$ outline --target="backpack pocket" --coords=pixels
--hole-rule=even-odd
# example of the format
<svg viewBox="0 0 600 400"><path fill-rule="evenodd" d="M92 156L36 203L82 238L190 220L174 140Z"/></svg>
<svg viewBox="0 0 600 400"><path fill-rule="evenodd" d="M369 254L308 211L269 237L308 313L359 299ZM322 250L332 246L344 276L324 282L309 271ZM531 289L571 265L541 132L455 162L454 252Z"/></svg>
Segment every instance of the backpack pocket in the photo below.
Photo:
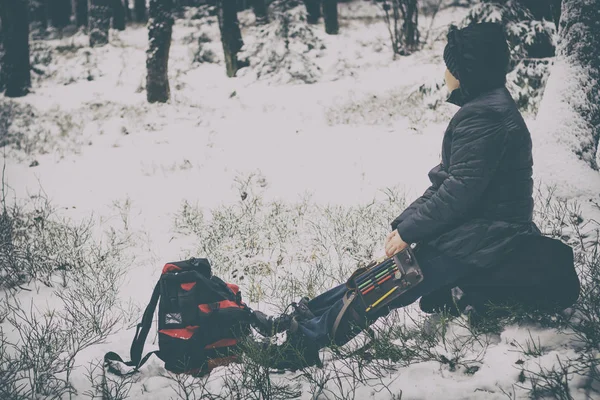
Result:
<svg viewBox="0 0 600 400"><path fill-rule="evenodd" d="M191 326L186 328L176 329L162 329L158 331L159 346L160 350L158 355L165 363L165 368L169 371L176 373L184 373L195 374L200 373L205 363L206 359L203 349L204 347L195 334L199 326Z"/></svg>
<svg viewBox="0 0 600 400"><path fill-rule="evenodd" d="M200 318L199 311L197 307L199 297L201 297L200 290L202 286L202 281L206 279L196 271L184 271L182 272L173 272L163 275L160 282L161 288L161 299L159 309L159 314L162 318L159 319L159 329L181 329L191 326L197 326L200 322Z"/></svg>
<svg viewBox="0 0 600 400"><path fill-rule="evenodd" d="M165 329L159 331L159 345L160 351L158 355L165 363L165 369L175 373L184 373L196 376L201 376L211 372L215 368L219 366L224 366L238 361L238 340L233 338L219 339L206 345L207 338L204 330L200 331L198 326L194 326L181 329Z"/></svg>

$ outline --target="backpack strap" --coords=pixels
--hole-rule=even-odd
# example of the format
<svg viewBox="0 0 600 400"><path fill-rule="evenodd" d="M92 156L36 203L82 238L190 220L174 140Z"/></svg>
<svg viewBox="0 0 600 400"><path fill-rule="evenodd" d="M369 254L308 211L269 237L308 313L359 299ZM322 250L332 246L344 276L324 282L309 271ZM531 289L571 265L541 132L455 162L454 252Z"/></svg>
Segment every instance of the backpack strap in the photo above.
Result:
<svg viewBox="0 0 600 400"><path fill-rule="evenodd" d="M157 306L160 295L160 281L155 287L151 299L144 312L141 323L137 325L135 335L130 350L130 355L131 361L125 361L117 354L113 352L106 353L104 357L104 364L110 372L120 376L124 376L132 374L138 371L141 366L147 362L151 355L160 353L155 351L149 353L142 357L143 348L150 329L151 328L153 316ZM132 371L125 373L122 372L111 365L111 361L116 361L131 367L135 367Z"/></svg>
<svg viewBox="0 0 600 400"><path fill-rule="evenodd" d="M355 278L377 263L376 261L373 261L364 267L358 268L349 278L346 283L347 290L342 299L343 305L335 320L332 330L331 337L335 340L338 328L345 314L349 311L355 323L364 330L369 330L368 324L365 324L360 315L355 310L350 307L357 297Z"/></svg>
<svg viewBox="0 0 600 400"><path fill-rule="evenodd" d="M356 292L351 290L345 293L343 299L342 297L343 302L343 306L336 318L333 327L331 336L334 338L336 337L336 334L342 319L356 297Z"/></svg>

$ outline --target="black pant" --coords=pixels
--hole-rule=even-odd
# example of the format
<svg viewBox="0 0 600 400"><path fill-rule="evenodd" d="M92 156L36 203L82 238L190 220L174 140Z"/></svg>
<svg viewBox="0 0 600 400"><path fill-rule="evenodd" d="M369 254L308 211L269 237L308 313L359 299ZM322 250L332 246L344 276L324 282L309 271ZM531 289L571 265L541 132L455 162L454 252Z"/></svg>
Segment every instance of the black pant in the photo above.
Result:
<svg viewBox="0 0 600 400"><path fill-rule="evenodd" d="M472 271L472 267L467 266L448 257L429 247L421 246L415 249L415 255L423 273L424 280L413 288L395 299L390 305L379 310L378 314L369 315L369 323L373 323L380 317L387 315L391 310L409 305L423 296L442 288L455 286L458 281ZM318 348L322 348L334 342L332 335L333 326L337 317L343 306L343 297L347 290L346 285L340 285L311 300L307 305L316 317L299 323L299 332L308 343ZM345 317L340 324L337 331L335 344L341 345L348 341L359 332L349 318Z"/></svg>
<svg viewBox="0 0 600 400"><path fill-rule="evenodd" d="M423 282L397 298L390 306L380 310L379 314L369 316L369 323L375 322L379 317L387 315L390 310L409 305L423 296L432 296L457 286L463 290L468 304L474 306L476 310L485 314L488 304L512 304L550 312L561 310L570 306L576 301L580 290L579 281L573 265L573 253L571 248L559 241L542 236L535 235L522 238L516 245L512 252L495 267L491 269L482 269L465 265L440 253L431 247L422 245L415 250L415 255L421 267L424 277ZM345 285L340 285L311 300L308 305L316 317L299 323L299 331L306 344L310 343L312 347L321 348L335 342L331 336L334 323L343 305L343 297L347 290ZM348 341L360 331L345 318L345 323L341 323L336 334L337 340L334 344L340 345Z"/></svg>

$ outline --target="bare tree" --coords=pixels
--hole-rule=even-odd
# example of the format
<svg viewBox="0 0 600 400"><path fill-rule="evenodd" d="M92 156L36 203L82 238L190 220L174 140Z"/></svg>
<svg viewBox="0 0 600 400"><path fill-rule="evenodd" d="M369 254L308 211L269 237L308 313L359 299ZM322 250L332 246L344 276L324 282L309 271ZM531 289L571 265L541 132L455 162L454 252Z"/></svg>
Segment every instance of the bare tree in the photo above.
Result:
<svg viewBox="0 0 600 400"><path fill-rule="evenodd" d="M148 28L149 42L149 48L147 52L147 78L146 83L147 101L151 103L158 102L168 102L170 95L170 90L168 78L168 68L169 52L171 43L172 29L174 21L172 13L173 11L173 0L150 0L149 5L149 24Z"/></svg>
<svg viewBox="0 0 600 400"><path fill-rule="evenodd" d="M256 21L257 25L265 24L269 22L267 6L266 0L252 0L252 6L254 13L256 17Z"/></svg>
<svg viewBox="0 0 600 400"><path fill-rule="evenodd" d="M123 5L123 0L111 0L112 4L112 28L119 30L125 30L125 16L126 18L124 3Z"/></svg>
<svg viewBox="0 0 600 400"><path fill-rule="evenodd" d="M321 16L321 0L303 0L307 11L307 22L310 24L317 24Z"/></svg>
<svg viewBox="0 0 600 400"><path fill-rule="evenodd" d="M598 170L600 162L600 153L597 148L600 137L600 0L563 0L560 18L559 38L557 45L557 56L551 72L537 118L541 121L553 121L545 125L550 131L545 133L569 147L578 157L590 165L593 169Z"/></svg>
<svg viewBox="0 0 600 400"><path fill-rule="evenodd" d="M147 21L147 19L146 0L134 0L134 11L135 21L141 23L143 23Z"/></svg>
<svg viewBox="0 0 600 400"><path fill-rule="evenodd" d="M217 0L217 12L226 66L226 72L229 77L234 77L237 72L243 65L237 58L237 54L243 46L243 42L237 16L237 6L234 1L226 0Z"/></svg>
<svg viewBox="0 0 600 400"><path fill-rule="evenodd" d="M323 0L322 8L325 25L325 29L327 34L339 34L338 10L337 5L337 0Z"/></svg>
<svg viewBox="0 0 600 400"><path fill-rule="evenodd" d="M26 0L11 0L10 5L5 1L0 2L0 14L4 54L2 58L2 68L0 74L0 83L3 83L5 88L5 95L8 97L19 97L27 94L31 85L30 71L29 34L29 27L28 14L29 2Z"/></svg>
<svg viewBox="0 0 600 400"><path fill-rule="evenodd" d="M417 0L391 0L391 5L387 0L383 0L383 9L385 13L385 19L391 39L394 55L407 55L418 49L420 38L418 27L418 13Z"/></svg>
<svg viewBox="0 0 600 400"><path fill-rule="evenodd" d="M102 46L108 43L109 39L109 32L111 13L110 0L90 0L89 17L89 26L90 46L95 47Z"/></svg>
<svg viewBox="0 0 600 400"><path fill-rule="evenodd" d="M75 0L75 13L76 25L79 27L84 26L88 26L88 0Z"/></svg>

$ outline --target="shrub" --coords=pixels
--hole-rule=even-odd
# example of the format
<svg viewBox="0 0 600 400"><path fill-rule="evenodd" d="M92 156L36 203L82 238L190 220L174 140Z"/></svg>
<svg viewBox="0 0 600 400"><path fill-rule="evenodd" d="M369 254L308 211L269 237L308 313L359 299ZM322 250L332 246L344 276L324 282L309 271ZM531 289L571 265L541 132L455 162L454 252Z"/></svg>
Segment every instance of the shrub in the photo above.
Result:
<svg viewBox="0 0 600 400"><path fill-rule="evenodd" d="M44 197L35 196L27 202L8 205L4 200L0 224L0 288L11 290L1 308L0 343L0 383L2 398L60 398L77 393L71 381L72 373L76 369L75 359L85 349L105 341L108 336L120 328L124 316L120 308L119 290L123 272L122 266L132 261L123 258L130 239L113 229L106 233L107 242L95 240L92 218L77 224L56 216L52 207ZM45 307L32 301L27 304L17 298L15 291L30 282L40 282L53 289L45 298L54 305ZM17 333L17 339L9 341L4 334L5 330Z"/></svg>
<svg viewBox="0 0 600 400"><path fill-rule="evenodd" d="M50 287L55 285L57 276L61 277L63 288L67 285L69 279L81 280L83 277L92 279L96 276L85 276L87 269L94 273L109 261L119 256L128 244L128 238L121 238L114 232L109 236L109 245L103 246L93 240L93 229L94 222L91 218L77 224L57 217L54 209L44 196L32 196L29 201L18 204L8 205L4 202L0 222L0 287L9 288L28 283L33 279Z"/></svg>
<svg viewBox="0 0 600 400"><path fill-rule="evenodd" d="M485 1L475 5L461 23L461 27L477 23L488 22L502 24L509 43L511 58L510 68L511 72L507 77L508 85L521 109L536 113L547 80L550 58L554 56L555 45L554 36L556 29L553 22L542 20L536 20L526 7L516 0L509 0L504 2Z"/></svg>
<svg viewBox="0 0 600 400"><path fill-rule="evenodd" d="M394 55L408 55L415 51L419 48L420 40L420 33L418 27L418 17L419 9L416 0L391 0L389 4L387 0L383 0L382 7L385 14L384 19L388 29Z"/></svg>
<svg viewBox="0 0 600 400"><path fill-rule="evenodd" d="M239 59L249 63L248 72L255 74L258 79L278 84L282 84L294 82L313 83L317 81L321 74L321 69L313 60L325 46L315 33L312 26L306 22L305 8L295 1L276 0L268 7L272 15L270 23L254 28L256 37L252 41L248 39L238 55Z"/></svg>
<svg viewBox="0 0 600 400"><path fill-rule="evenodd" d="M218 62L218 58L214 51L206 46L207 43L211 43L211 40L206 33L203 33L198 36L197 41L197 47L193 54L193 62L198 63L214 63Z"/></svg>
<svg viewBox="0 0 600 400"><path fill-rule="evenodd" d="M572 309L556 314L515 307L504 307L502 317L462 315L456 318L446 313L426 318L412 306L397 311L373 324L371 334L362 334L343 347L330 347L323 369L308 368L299 375L315 398L320 395L332 398L360 398L359 388L366 386L376 391L386 390L400 368L423 362L436 362L449 372L470 375L477 374L485 360L488 349L508 324L553 329L556 336L569 336L575 357L560 357L553 363L537 368L521 360L519 382L512 388L528 391L534 396L542 395L569 398L574 382L584 381L591 398L597 393L600 341L600 246L595 223L584 219L577 203L556 197L554 188L539 185L535 195L535 222L546 235L562 240L575 248L576 262L582 282L582 295ZM213 260L216 274L235 278L250 295L252 302L264 301L281 310L304 294L312 297L345 280L358 265L372 258L389 228L388 223L404 206L403 196L396 190L388 190L387 195L368 204L353 206L319 206L306 199L293 204L264 200L265 180L259 173L237 179L240 200L233 205L223 206L209 212L184 202L175 222L178 232L196 237L198 244L192 251L197 255L207 255ZM227 382L230 388L244 390L250 397L268 393L274 398L283 393L293 393L297 388L272 379L254 356L255 361L243 358L241 365L231 367ZM549 349L532 335L522 343L511 342L524 360L545 357Z"/></svg>
<svg viewBox="0 0 600 400"><path fill-rule="evenodd" d="M240 200L232 205L218 207L209 213L184 201L175 219L175 229L177 233L196 236L198 245L190 251L195 255L209 256L218 275L239 281L245 285L250 301L254 302L268 298L276 299L281 309L300 296L313 296L330 287L345 280L353 268L372 257L376 248L380 246L389 230L389 221L396 217L404 203L404 197L395 190L388 191L383 199L355 207L317 206L308 199L289 204L279 201L265 202L264 197L266 182L259 173L237 178Z"/></svg>
<svg viewBox="0 0 600 400"><path fill-rule="evenodd" d="M509 44L511 58L507 78L507 86L521 110L535 114L539 106L549 74L549 69L554 55L555 47L554 39L556 30L554 23L544 20L537 20L518 0L509 0L502 2L484 0L472 6L468 14L459 24L461 28L473 24L484 22L500 23L504 28ZM421 86L411 94L411 97L423 103L429 108L434 110L438 108L447 97L443 81L436 80Z"/></svg>
<svg viewBox="0 0 600 400"><path fill-rule="evenodd" d="M43 154L52 151L61 152L67 150L74 150L79 146L77 139L73 133L81 133L81 123L79 118L65 112L58 108L54 108L42 113L27 104L22 104L6 98L0 98L0 147L6 147L6 156L11 156L21 160L35 153Z"/></svg>

